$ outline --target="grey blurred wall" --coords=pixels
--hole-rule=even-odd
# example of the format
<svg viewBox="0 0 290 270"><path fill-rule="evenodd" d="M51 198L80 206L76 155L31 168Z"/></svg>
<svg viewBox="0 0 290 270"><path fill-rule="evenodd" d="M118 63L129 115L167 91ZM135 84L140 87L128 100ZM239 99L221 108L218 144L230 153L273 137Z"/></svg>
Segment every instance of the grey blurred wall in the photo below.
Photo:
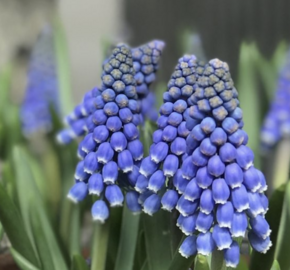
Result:
<svg viewBox="0 0 290 270"><path fill-rule="evenodd" d="M103 57L104 43L114 43L118 42L122 39L123 23L122 25L123 17L123 0L84 0L80 1L60 0L59 5L59 12L65 29L68 45L71 68L72 87L74 94L74 101L79 102L83 94L95 86L100 84L100 77Z"/></svg>
<svg viewBox="0 0 290 270"><path fill-rule="evenodd" d="M256 41L260 49L265 55L270 57L274 50L278 42L282 39L290 41L290 0L284 0L177 0L125 0L125 22L130 26L131 32L131 42L137 44L149 39L156 38L163 39L167 44L163 59L163 63L160 74L164 81L168 79L178 58L184 53L181 48L180 34L185 29L199 32L203 43L206 55L209 59L217 57L229 63L233 74L236 75L240 44L243 41Z"/></svg>

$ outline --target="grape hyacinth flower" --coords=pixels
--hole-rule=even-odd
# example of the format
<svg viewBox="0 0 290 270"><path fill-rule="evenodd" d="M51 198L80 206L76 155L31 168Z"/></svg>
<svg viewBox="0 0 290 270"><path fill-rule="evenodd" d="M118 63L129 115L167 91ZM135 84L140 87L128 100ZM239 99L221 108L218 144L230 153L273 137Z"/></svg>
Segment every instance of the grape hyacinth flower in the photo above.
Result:
<svg viewBox="0 0 290 270"><path fill-rule="evenodd" d="M140 175L137 180L135 188L141 195L148 194L143 203L143 209L147 214L151 215L158 211L161 205L164 210L172 211L175 207L179 197L179 193L183 193L188 182L187 178L182 176L181 167L182 162L188 163L186 141L189 131L186 126L186 120L188 117L188 108L192 102L189 99L194 90L198 75L202 71L202 67L196 60L195 56L187 56L180 58L173 74L168 84L168 90L163 94L164 103L160 109L160 116L157 122L158 128L153 134L153 143L150 149L149 156L142 160L140 168ZM163 195L163 190L166 185L167 190ZM189 170L188 175L194 173Z"/></svg>
<svg viewBox="0 0 290 270"><path fill-rule="evenodd" d="M152 102L152 97L153 93L149 91L149 87L156 78L156 74L163 49L165 45L162 41L154 40L137 48L131 49L133 62L133 68L135 72L134 76L136 84L136 89L138 97L138 106L141 106L141 110L138 114L134 114L133 122L138 125L144 122L144 118L148 118L152 120L156 117L154 113L154 102ZM76 106L72 113L71 113L65 118L65 122L70 128L65 129L58 134L58 141L64 144L70 143L74 138L84 136L92 128L90 125L93 113L97 110L103 108L104 104L100 89L96 87L85 95L82 103ZM109 59L106 59L103 64L103 68L109 75L114 77L117 80L121 78L123 72L110 64L109 63ZM122 95L115 101L126 103L127 101L122 99Z"/></svg>
<svg viewBox="0 0 290 270"><path fill-rule="evenodd" d="M190 160L182 169L182 175L190 180L189 181L177 203L177 209L180 213L178 225L187 236L179 250L182 255L186 257L196 254L208 255L216 248L224 251L224 258L228 267L237 267L239 260L239 246L236 240L237 237L244 237L247 231L249 241L253 248L259 252L265 253L271 246L269 225L264 216L268 208L268 200L263 192L267 189L265 178L261 171L254 167L254 155L252 151L247 145L248 137L243 129L243 122L242 111L239 107L238 94L233 84L227 63L214 59L204 66L203 73L198 79L197 87L190 98L192 105L189 109L190 120L188 124L192 127L191 120L196 123L191 129L187 142L188 152ZM189 178L188 170L192 172Z"/></svg>
<svg viewBox="0 0 290 270"><path fill-rule="evenodd" d="M94 204L92 208L92 213L93 219L103 222L108 218L109 214L108 204L113 207L122 205L124 200L123 190L127 190L126 197L126 202L129 209L134 212L140 212L141 207L138 201L139 197L136 191L132 188L135 184L138 162L143 158L143 146L139 139L139 132L134 117L142 112L136 89L135 71L133 67L133 61L131 51L126 45L119 45L113 51L112 55L104 66L102 77L102 86L98 91L100 92L98 96L102 101L103 105L95 110L94 113L87 118L86 123L89 132L79 144L79 155L82 159L78 164L76 168L75 175L76 182L69 192L68 197L76 202L83 200L88 194L94 194L100 197Z"/></svg>
<svg viewBox="0 0 290 270"><path fill-rule="evenodd" d="M41 33L36 42L33 48L30 60L27 78L28 82L27 83L25 95L20 110L20 115L22 126L22 132L27 137L37 132L48 133L52 128L52 121L51 108L57 113L59 113L58 79L57 79L55 54L54 50L53 35L51 28L47 25Z"/></svg>
<svg viewBox="0 0 290 270"><path fill-rule="evenodd" d="M274 99L268 112L264 120L263 126L262 126L260 138L261 138L261 145L263 150L271 149L277 142L283 138L290 138L290 106L289 102L290 98L290 53L288 53L287 62L284 67L281 71L278 81L277 86L277 90Z"/></svg>

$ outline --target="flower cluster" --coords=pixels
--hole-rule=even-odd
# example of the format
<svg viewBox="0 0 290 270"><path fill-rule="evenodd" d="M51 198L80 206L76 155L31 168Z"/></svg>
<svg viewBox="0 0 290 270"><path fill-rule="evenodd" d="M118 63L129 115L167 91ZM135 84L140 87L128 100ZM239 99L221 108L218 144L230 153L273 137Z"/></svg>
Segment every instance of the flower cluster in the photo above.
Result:
<svg viewBox="0 0 290 270"><path fill-rule="evenodd" d="M191 129L192 123L188 121L190 131L187 141L191 162L182 167L182 174L184 178L188 179L188 183L182 195L179 199L176 207L180 214L177 224L185 234L189 236L185 239L180 248L180 253L186 257L199 253L207 256L216 248L224 251L224 256L227 266L236 267L239 261L239 246L235 238L244 237L247 231L250 244L256 250L263 253L267 251L271 245L269 237L271 231L264 216L268 208L268 200L263 192L267 189L266 182L262 172L253 166L254 155L251 149L246 146L249 137L243 129L242 111L239 107L238 94L233 84L227 63L214 59L204 66L203 74L198 78L196 90L191 97L192 105L189 110L189 116L197 124Z"/></svg>
<svg viewBox="0 0 290 270"><path fill-rule="evenodd" d="M51 109L58 113L59 111L58 83L56 69L56 62L54 49L53 36L52 30L47 26L42 32L36 42L33 49L29 65L29 68L27 78L28 81L24 98L20 111L20 116L23 134L28 137L35 132L47 132L51 130L52 126L52 122Z"/></svg>
<svg viewBox="0 0 290 270"><path fill-rule="evenodd" d="M158 211L160 207L169 211L175 208L177 202L179 197L178 192L182 193L188 181L182 177L181 166L183 161L188 164L191 160L187 158L187 150L186 141L189 131L186 125L186 121L189 117L189 106L192 104L190 98L194 92L197 79L202 70L202 65L196 61L195 56L187 56L181 57L168 84L168 90L163 94L164 103L160 109L160 116L157 122L158 128L153 134L153 143L151 147L149 156L143 159L140 168L140 174L135 185L135 189L141 194L139 202L143 204L143 211L151 215ZM165 186L167 187L167 192L162 192ZM191 123L196 124L193 120Z"/></svg>
<svg viewBox="0 0 290 270"><path fill-rule="evenodd" d="M261 131L261 143L263 149L270 149L274 145L282 138L290 138L290 106L289 102L290 98L290 55L287 55L289 59L285 66L282 70L279 78L277 88L276 95L266 116Z"/></svg>
<svg viewBox="0 0 290 270"><path fill-rule="evenodd" d="M106 62L103 67L102 82L102 86L99 90L97 88L90 92L91 98L87 95L85 99L90 105L91 110L89 115L85 120L88 133L80 143L78 153L82 160L78 163L75 174L76 183L70 190L68 197L76 202L83 200L88 193L97 195L101 198L95 202L92 208L92 213L93 219L103 222L109 217L109 211L105 199L111 207L122 205L124 198L121 188L129 190L126 195L126 201L129 208L134 212L138 212L142 209L138 202L138 193L131 188L135 185L136 171L138 174L138 162L143 158L143 146L139 139L139 132L137 127L140 123L141 111L141 103L138 97L137 87L142 85L135 80L136 61L133 63L131 51L126 45L120 45L113 50L112 56ZM146 65L150 62L146 55L145 59L139 58L146 68L141 69L149 74L153 70ZM163 45L157 41L147 45L153 48L146 53L151 55L156 51L156 47ZM147 83L151 82L151 79L147 79ZM138 91L143 90L141 86Z"/></svg>
<svg viewBox="0 0 290 270"><path fill-rule="evenodd" d="M150 119L154 119L155 115L154 110L154 102L152 102L152 95L154 94L149 91L149 87L156 77L156 73L159 67L158 64L165 44L162 41L154 40L139 47L131 49L133 62L134 76L136 85L135 86L138 97L138 102L141 101L141 109L140 113L134 115L133 122L137 125L144 122L144 117L148 117ZM74 138L85 135L89 131L92 115L96 109L102 106L102 98L100 95L100 91L97 87L86 93L82 103L76 106L72 113L65 118L65 123L70 127L58 133L58 141L65 144L70 143ZM110 59L106 59L103 64L103 69L111 76L117 80L121 78L123 71L116 68L109 63Z"/></svg>

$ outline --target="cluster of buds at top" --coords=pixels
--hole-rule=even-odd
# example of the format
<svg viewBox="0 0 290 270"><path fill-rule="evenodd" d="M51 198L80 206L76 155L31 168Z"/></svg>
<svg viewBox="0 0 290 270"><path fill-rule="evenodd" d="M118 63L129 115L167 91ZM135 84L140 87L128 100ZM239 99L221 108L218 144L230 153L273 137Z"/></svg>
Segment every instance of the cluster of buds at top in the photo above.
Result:
<svg viewBox="0 0 290 270"><path fill-rule="evenodd" d="M138 200L138 194L131 187L135 184L132 180L137 169L138 162L143 158L143 146L139 139L139 132L137 127L140 123L141 104L138 95L136 86L135 73L131 51L126 45L119 45L113 51L112 55L103 66L102 85L100 89L95 89L91 92L95 98L87 98L88 103L91 103L92 112L85 120L88 133L79 144L78 154L82 159L77 166L75 174L76 183L71 189L68 195L69 198L76 202L83 200L88 193L100 196L100 199L95 202L92 208L92 213L93 219L103 222L109 217L109 211L106 202L112 207L122 205L124 198L122 190L127 190L126 197L127 205L133 212L137 212L141 210ZM151 54L158 48L162 49L164 43L157 41L148 44L151 49ZM142 57L139 61L144 61L144 65L148 63L149 59L142 60Z"/></svg>
<svg viewBox="0 0 290 270"><path fill-rule="evenodd" d="M285 66L282 70L278 82L277 89L275 97L267 114L265 118L264 123L261 130L261 143L262 149L266 150L272 148L281 138L290 138L290 106L289 102L290 98L290 54L288 56L288 61Z"/></svg>
<svg viewBox="0 0 290 270"><path fill-rule="evenodd" d="M144 122L144 118L154 119L154 102L152 102L152 94L149 90L151 83L155 80L157 71L159 67L158 64L160 60L164 45L162 41L155 40L136 48L131 49L135 81L136 97L141 108L140 112L135 114L133 121L136 126ZM86 93L82 103L76 106L72 113L70 113L65 119L65 123L70 127L62 131L58 134L58 141L65 144L70 143L74 138L85 135L92 127L91 123L93 113L98 109L102 108L103 104L103 99L99 92L104 88L112 88L112 85L103 85L100 90L97 87ZM112 82L116 84L116 86L123 87L123 82L120 80L126 71L127 67L124 68L124 65L119 68L116 67L118 59L114 62L110 64L110 58L104 61L103 66L103 70L107 73L105 78L108 83Z"/></svg>
<svg viewBox="0 0 290 270"><path fill-rule="evenodd" d="M23 134L27 137L36 132L42 132L46 133L50 131L52 127L52 123L51 108L58 113L59 109L58 82L56 71L56 63L52 30L48 26L43 29L33 48L28 71L26 92L20 110L20 116Z"/></svg>

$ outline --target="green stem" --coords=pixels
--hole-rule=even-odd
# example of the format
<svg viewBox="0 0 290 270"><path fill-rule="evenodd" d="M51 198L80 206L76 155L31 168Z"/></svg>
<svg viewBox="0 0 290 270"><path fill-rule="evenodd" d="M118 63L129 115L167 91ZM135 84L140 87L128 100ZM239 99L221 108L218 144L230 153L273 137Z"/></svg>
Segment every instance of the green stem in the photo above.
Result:
<svg viewBox="0 0 290 270"><path fill-rule="evenodd" d="M93 240L92 251L91 255L92 259L92 263L91 270L104 270L106 266L106 258L108 241L109 231L109 226L108 221L106 224L102 224L98 223L95 224Z"/></svg>
<svg viewBox="0 0 290 270"><path fill-rule="evenodd" d="M123 213L121 229L121 234L119 244L117 257L115 266L115 270L128 270L133 268L137 239L138 239L139 225L140 215L133 215L125 205L123 208Z"/></svg>

